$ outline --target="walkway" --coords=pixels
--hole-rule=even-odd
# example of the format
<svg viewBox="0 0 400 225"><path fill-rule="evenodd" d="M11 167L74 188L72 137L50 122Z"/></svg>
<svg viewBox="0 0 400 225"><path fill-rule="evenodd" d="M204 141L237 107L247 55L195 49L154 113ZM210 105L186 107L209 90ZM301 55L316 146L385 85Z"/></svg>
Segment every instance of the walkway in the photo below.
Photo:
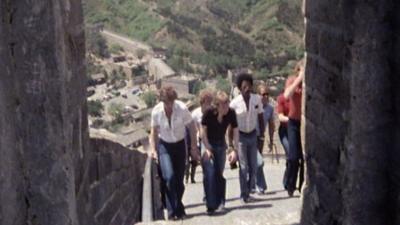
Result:
<svg viewBox="0 0 400 225"><path fill-rule="evenodd" d="M203 194L202 177L201 169L197 172L196 177L197 184L187 184L184 196L184 203L186 208L187 218L179 221L159 221L152 223L161 225L168 224L197 225L257 225L296 225L299 223L301 203L299 192L296 192L293 198L288 198L287 192L283 190L282 183L282 179L285 162L282 158L278 164L275 160L272 164L270 158L265 156L264 160L266 164L264 168L268 185L268 192L264 195L253 195L257 201L242 205L239 198L240 190L238 176L238 169L230 170L227 164L224 175L227 180L226 207L226 213L207 216L205 205L202 201Z"/></svg>

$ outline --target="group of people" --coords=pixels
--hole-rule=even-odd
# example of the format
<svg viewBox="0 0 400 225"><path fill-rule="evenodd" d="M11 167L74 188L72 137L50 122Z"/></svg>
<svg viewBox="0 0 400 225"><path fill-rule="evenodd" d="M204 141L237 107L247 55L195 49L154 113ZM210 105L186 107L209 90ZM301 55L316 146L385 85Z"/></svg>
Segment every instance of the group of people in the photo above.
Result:
<svg viewBox="0 0 400 225"><path fill-rule="evenodd" d="M236 84L241 93L231 100L224 91L213 92L209 90L202 90L199 95L200 106L191 113L182 101L177 100L177 92L171 87L164 87L160 90L159 97L160 101L154 108L151 115L151 129L150 138L151 154L158 162L163 183L163 196L168 213L168 219L180 219L186 215L182 199L184 191L184 177L189 153L192 170L191 182L194 182L194 172L197 164L201 164L203 171L203 183L207 213L212 214L217 211L223 211L225 206L226 181L223 175L226 160L233 166L238 162L239 166L240 198L244 204L253 200L250 194L256 192L263 194L267 189L267 185L263 171L263 160L262 155L265 139L264 134L267 126L269 143L268 147L272 150L275 127L274 122L274 108L269 101L269 93L266 85L262 84L257 87L257 93L253 93L253 79L250 74L245 73L238 75ZM301 84L304 74L303 66L301 62L295 69L296 74L287 80L285 90L278 98L277 112L280 123L279 135L287 157L287 161L283 184L290 197L295 190L298 171L302 174L303 159L300 138L301 96ZM300 187L302 182L302 175L300 175Z"/></svg>

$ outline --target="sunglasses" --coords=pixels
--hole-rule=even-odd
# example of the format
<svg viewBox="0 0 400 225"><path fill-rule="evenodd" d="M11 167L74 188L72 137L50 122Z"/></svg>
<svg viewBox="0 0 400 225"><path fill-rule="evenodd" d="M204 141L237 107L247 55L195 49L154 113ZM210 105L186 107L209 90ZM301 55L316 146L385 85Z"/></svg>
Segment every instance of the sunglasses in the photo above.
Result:
<svg viewBox="0 0 400 225"><path fill-rule="evenodd" d="M268 96L270 94L268 93L263 93L260 95L264 96Z"/></svg>

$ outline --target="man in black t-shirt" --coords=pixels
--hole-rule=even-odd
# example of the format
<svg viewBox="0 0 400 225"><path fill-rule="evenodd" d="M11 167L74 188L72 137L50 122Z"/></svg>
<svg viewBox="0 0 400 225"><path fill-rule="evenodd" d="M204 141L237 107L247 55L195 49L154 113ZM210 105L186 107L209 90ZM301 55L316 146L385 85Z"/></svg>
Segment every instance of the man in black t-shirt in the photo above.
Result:
<svg viewBox="0 0 400 225"><path fill-rule="evenodd" d="M203 143L202 156L202 162L204 178L203 182L206 199L207 212L211 214L215 212L215 210L224 210L225 198L225 191L226 181L223 175L226 157L226 152L227 146L225 140L226 129L230 126L233 130L233 147L234 151L229 154L228 159L229 162L235 162L237 158L236 150L238 146L239 132L238 134L237 121L235 111L229 108L229 100L227 94L224 92L217 92L214 102L215 106L204 113L201 124L202 124L202 130L201 134Z"/></svg>

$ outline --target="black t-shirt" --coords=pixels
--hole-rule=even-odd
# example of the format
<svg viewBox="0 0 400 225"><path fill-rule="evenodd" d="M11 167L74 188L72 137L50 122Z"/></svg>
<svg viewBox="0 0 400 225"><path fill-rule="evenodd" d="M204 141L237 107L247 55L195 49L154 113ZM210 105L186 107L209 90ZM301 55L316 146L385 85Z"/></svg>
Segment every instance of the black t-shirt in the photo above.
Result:
<svg viewBox="0 0 400 225"><path fill-rule="evenodd" d="M237 121L236 114L234 110L230 108L228 112L225 116L224 115L221 124L218 120L218 114L216 109L215 108L211 108L204 113L201 124L207 127L207 137L209 141L209 142L213 143L214 142L220 142L225 140L225 134L228 126L231 125L233 129L234 128L238 127Z"/></svg>

